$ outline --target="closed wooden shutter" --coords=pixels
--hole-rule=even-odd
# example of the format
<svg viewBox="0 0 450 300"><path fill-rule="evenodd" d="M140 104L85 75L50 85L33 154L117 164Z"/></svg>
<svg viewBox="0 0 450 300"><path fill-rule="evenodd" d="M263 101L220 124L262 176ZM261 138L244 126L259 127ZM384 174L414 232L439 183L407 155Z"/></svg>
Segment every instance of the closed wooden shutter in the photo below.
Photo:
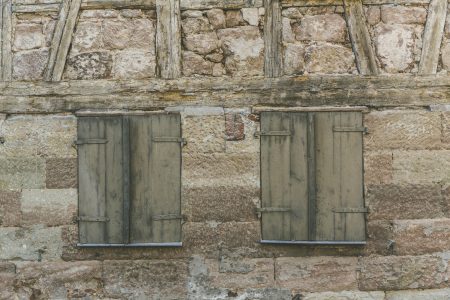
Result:
<svg viewBox="0 0 450 300"><path fill-rule="evenodd" d="M87 244L123 243L123 164L122 119L118 117L81 117L78 123L78 133L79 181L79 229L80 243Z"/></svg>

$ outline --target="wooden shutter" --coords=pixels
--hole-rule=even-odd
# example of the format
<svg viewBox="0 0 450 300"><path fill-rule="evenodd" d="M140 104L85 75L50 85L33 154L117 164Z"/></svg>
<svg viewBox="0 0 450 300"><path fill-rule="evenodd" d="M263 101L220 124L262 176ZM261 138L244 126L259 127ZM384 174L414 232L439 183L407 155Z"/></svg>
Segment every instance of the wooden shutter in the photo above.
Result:
<svg viewBox="0 0 450 300"><path fill-rule="evenodd" d="M130 166L131 189L130 226L130 243L172 243L181 241L181 135L180 116L173 114L158 114L150 116L136 116L130 117L130 151L131 155Z"/></svg>
<svg viewBox="0 0 450 300"><path fill-rule="evenodd" d="M123 162L122 119L118 117L80 117L78 123L78 138L77 142L79 162L79 235L81 244L98 244L123 243Z"/></svg>

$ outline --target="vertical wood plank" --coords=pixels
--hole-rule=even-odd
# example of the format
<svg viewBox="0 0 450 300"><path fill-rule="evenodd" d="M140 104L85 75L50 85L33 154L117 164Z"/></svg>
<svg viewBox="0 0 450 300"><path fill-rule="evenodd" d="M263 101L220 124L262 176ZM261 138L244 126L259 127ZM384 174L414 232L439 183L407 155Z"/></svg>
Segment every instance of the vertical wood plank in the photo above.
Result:
<svg viewBox="0 0 450 300"><path fill-rule="evenodd" d="M316 240L316 216L317 212L316 205L317 198L316 195L316 160L315 153L316 149L315 142L315 113L308 113L307 136L307 163L308 189L308 240Z"/></svg>
<svg viewBox="0 0 450 300"><path fill-rule="evenodd" d="M289 186L290 178L290 136L279 136L261 135L261 202L262 208L290 208L290 190ZM291 240L291 212L268 212L262 214L262 236L264 240ZM287 113L275 112L263 112L261 115L261 132L276 131L286 131L290 130L290 118Z"/></svg>
<svg viewBox="0 0 450 300"><path fill-rule="evenodd" d="M344 8L352 46L356 61L357 66L360 74L365 75L378 75L379 71L377 63L374 49L372 45L371 38L367 26L367 21L363 9L362 0L343 0Z"/></svg>
<svg viewBox="0 0 450 300"><path fill-rule="evenodd" d="M130 116L124 116L122 120L122 157L123 165L122 169L123 183L123 214L122 218L123 222L123 239L124 243L130 243Z"/></svg>
<svg viewBox="0 0 450 300"><path fill-rule="evenodd" d="M291 131L292 133L290 145L290 170L289 195L290 207L292 208L291 221L291 240L303 241L309 239L309 230L311 229L308 221L309 209L308 192L309 194L308 164L308 143L309 139L308 130L308 113L290 113L291 123Z"/></svg>
<svg viewBox="0 0 450 300"><path fill-rule="evenodd" d="M282 48L282 36L281 5L279 0L264 0L265 15L264 30L265 54L265 62L264 69L266 77L278 77L282 75L283 71Z"/></svg>
<svg viewBox="0 0 450 300"><path fill-rule="evenodd" d="M53 72L51 77L53 81L61 81L66 62L66 60L70 47L74 30L77 20L81 4L81 0L70 0L70 6L66 21L64 27L61 39L58 50L56 56L56 60L54 64Z"/></svg>
<svg viewBox="0 0 450 300"><path fill-rule="evenodd" d="M177 242L181 242L181 219L175 217L181 215L181 142L159 142L153 141L153 150L150 158L151 162L150 177L150 188L152 197L150 203L153 218L152 225L153 238L151 242L160 243ZM152 136L156 138L158 137L169 138L181 138L181 120L180 115L174 114L165 115L161 114L152 116ZM172 216L167 219L154 216Z"/></svg>
<svg viewBox="0 0 450 300"><path fill-rule="evenodd" d="M2 0L2 12L1 10L2 18L2 29L1 33L2 37L1 48L1 76L3 81L11 81L12 77L12 42L12 5L11 0Z"/></svg>
<svg viewBox="0 0 450 300"><path fill-rule="evenodd" d="M421 58L419 66L419 74L423 75L436 74L439 60L440 49L442 41L443 35L447 12L448 0L431 0L430 4L429 4L427 20L423 36L423 44Z"/></svg>
<svg viewBox="0 0 450 300"><path fill-rule="evenodd" d="M181 31L180 8L179 0L157 0L156 4L157 18L156 48L157 56L157 72L160 77L167 79L177 78L181 76Z"/></svg>
<svg viewBox="0 0 450 300"><path fill-rule="evenodd" d="M71 2L72 1L68 0L64 1L60 4L60 10L58 20L54 32L50 49L50 54L48 64L45 73L44 77L47 82L52 80L53 71L56 63L57 56L59 49L64 30L68 15Z"/></svg>

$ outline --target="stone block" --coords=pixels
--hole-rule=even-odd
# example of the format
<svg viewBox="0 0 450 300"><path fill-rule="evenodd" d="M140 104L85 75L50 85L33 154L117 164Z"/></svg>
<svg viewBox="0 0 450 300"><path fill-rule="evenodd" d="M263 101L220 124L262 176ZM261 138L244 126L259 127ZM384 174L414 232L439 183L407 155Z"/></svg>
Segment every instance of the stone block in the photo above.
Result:
<svg viewBox="0 0 450 300"><path fill-rule="evenodd" d="M45 37L43 33L43 24L24 24L17 24L15 28L13 45L13 49L16 51L24 50L28 50L45 47Z"/></svg>
<svg viewBox="0 0 450 300"><path fill-rule="evenodd" d="M443 287L447 285L448 277L447 263L440 257L436 256L427 255L423 256L372 256L360 258L360 270L358 276L359 290L366 291L382 290L386 291L408 289L429 289Z"/></svg>
<svg viewBox="0 0 450 300"><path fill-rule="evenodd" d="M426 8L422 7L407 6L399 5L381 5L381 19L384 23L389 24L425 24L427 16L427 12Z"/></svg>
<svg viewBox="0 0 450 300"><path fill-rule="evenodd" d="M91 9L87 10L82 10L80 14L80 19L95 19L112 18L116 18L120 15L118 10L110 9L95 9L89 10Z"/></svg>
<svg viewBox="0 0 450 300"><path fill-rule="evenodd" d="M447 41L443 43L441 50L441 54L442 66L444 70L450 71L450 41L447 40Z"/></svg>
<svg viewBox="0 0 450 300"><path fill-rule="evenodd" d="M5 300L14 299L16 294L14 291L14 283L16 267L13 263L7 262L0 262L0 299Z"/></svg>
<svg viewBox="0 0 450 300"><path fill-rule="evenodd" d="M392 182L393 178L393 156L392 152L384 151L365 151L364 156L364 181L366 185L379 184L387 184Z"/></svg>
<svg viewBox="0 0 450 300"><path fill-rule="evenodd" d="M317 42L319 43L314 43L307 47L305 51L305 70L309 73L327 74L351 73L356 69L354 56L351 48L340 45L323 42Z"/></svg>
<svg viewBox="0 0 450 300"><path fill-rule="evenodd" d="M229 113L225 115L225 130L226 140L229 141L235 141L244 140L245 138L245 126L242 115L238 113L232 114Z"/></svg>
<svg viewBox="0 0 450 300"><path fill-rule="evenodd" d="M31 189L24 189L22 192L21 202L22 220L22 224L27 226L31 225L42 224L49 226L53 226L66 225L74 223L77 212L77 189L63 189L59 190L55 189L51 190Z"/></svg>
<svg viewBox="0 0 450 300"><path fill-rule="evenodd" d="M357 276L356 272L358 260L356 257L315 257L295 258L287 257L285 258L277 258L275 264L275 276L277 284L282 287L289 288L295 291L308 292L335 291L357 290Z"/></svg>
<svg viewBox="0 0 450 300"><path fill-rule="evenodd" d="M389 184L385 185L369 185L366 194L366 201L370 209L369 219L373 220L378 219L392 220L397 219L411 219L434 218L439 218L444 216L446 208L444 198L441 192L441 186L438 184L403 184L399 185L395 184Z"/></svg>
<svg viewBox="0 0 450 300"><path fill-rule="evenodd" d="M194 18L186 18L181 21L182 31L184 35L195 34L206 32L209 32L214 30L213 26L212 26L209 21L207 17L201 16L202 17Z"/></svg>
<svg viewBox="0 0 450 300"><path fill-rule="evenodd" d="M68 58L64 79L85 79L104 79L110 77L113 63L111 53L103 51L104 52L92 52L84 53L72 56Z"/></svg>
<svg viewBox="0 0 450 300"><path fill-rule="evenodd" d="M77 188L78 184L77 179L77 158L50 158L46 160L46 189L58 189Z"/></svg>
<svg viewBox="0 0 450 300"><path fill-rule="evenodd" d="M305 294L302 300L385 300L385 293L380 291L369 292L351 291L346 291L342 292L333 292L313 293Z"/></svg>
<svg viewBox="0 0 450 300"><path fill-rule="evenodd" d="M393 253L394 249L393 227L391 221L381 220L376 220L367 222L367 243L364 249L366 254L370 254L389 255Z"/></svg>
<svg viewBox="0 0 450 300"><path fill-rule="evenodd" d="M18 191L7 190L9 191L0 191L0 226L9 227L19 226L21 222L21 218L20 201L21 193Z"/></svg>
<svg viewBox="0 0 450 300"><path fill-rule="evenodd" d="M324 15L317 15L313 16L309 15L304 17L298 25L293 28L297 40L302 41L313 41L336 42L344 42L347 38L347 27L346 23L344 19L341 15L337 14L328 14Z"/></svg>
<svg viewBox="0 0 450 300"><path fill-rule="evenodd" d="M126 20L107 19L102 22L102 36L103 42L105 49L113 50L117 50L117 49L121 50L127 48L129 42L131 37L133 28L130 26L130 22Z"/></svg>
<svg viewBox="0 0 450 300"><path fill-rule="evenodd" d="M226 23L226 27L230 28L233 27L245 25L246 23L243 18L242 11L240 10L227 10L226 12L225 10Z"/></svg>
<svg viewBox="0 0 450 300"><path fill-rule="evenodd" d="M291 23L291 19L284 17L282 19L282 39L284 43L293 43L297 40L295 40L295 35L292 29Z"/></svg>
<svg viewBox="0 0 450 300"><path fill-rule="evenodd" d="M418 290L396 291L386 292L386 300L420 300L424 299L431 300L448 300L450 296L450 289L437 289L417 291Z"/></svg>
<svg viewBox="0 0 450 300"><path fill-rule="evenodd" d="M36 226L27 228L7 227L0 228L0 260L58 260L61 256L62 247L61 228L59 227L51 227Z"/></svg>
<svg viewBox="0 0 450 300"><path fill-rule="evenodd" d="M395 220L393 223L393 238L395 242L395 253L398 255L417 255L441 252L450 251L450 219L422 219L420 220Z"/></svg>
<svg viewBox="0 0 450 300"><path fill-rule="evenodd" d="M225 15L223 10L219 9L211 9L206 12L206 14L208 18L210 23L213 27L215 29L222 29L226 27L226 20Z"/></svg>
<svg viewBox="0 0 450 300"><path fill-rule="evenodd" d="M236 292L232 292L228 294L229 297L233 297L236 295L236 299L257 300L291 300L292 296L290 290L286 289L278 288L274 288L251 289L247 289L242 292L238 291Z"/></svg>
<svg viewBox="0 0 450 300"><path fill-rule="evenodd" d="M247 186L259 186L259 158L258 153L226 153L185 153L183 156L183 184L185 187L202 186L220 186L224 185Z"/></svg>
<svg viewBox="0 0 450 300"><path fill-rule="evenodd" d="M284 48L284 71L286 75L303 74L305 70L305 45L298 43L287 43Z"/></svg>
<svg viewBox="0 0 450 300"><path fill-rule="evenodd" d="M156 65L156 58L153 53L139 50L125 50L116 54L113 67L113 77L117 79L140 79L144 78L155 77Z"/></svg>
<svg viewBox="0 0 450 300"><path fill-rule="evenodd" d="M101 262L95 261L86 261L84 262L41 262L37 263L33 262L22 263L18 264L16 280L14 286L21 299L55 299L96 298L102 296L102 271Z"/></svg>
<svg viewBox="0 0 450 300"><path fill-rule="evenodd" d="M29 80L38 80L43 78L44 71L48 63L49 53L48 49L38 49L36 50L22 51L18 52L13 55L13 59L12 66L13 66L12 75L13 79L26 81Z"/></svg>
<svg viewBox="0 0 450 300"><path fill-rule="evenodd" d="M123 261L105 261L103 264L103 275L105 296L113 298L142 299L185 299L187 292L188 270L188 264L187 260L127 260Z"/></svg>
<svg viewBox="0 0 450 300"><path fill-rule="evenodd" d="M381 20L381 10L380 6L365 6L364 8L367 22L372 26L378 24Z"/></svg>
<svg viewBox="0 0 450 300"><path fill-rule="evenodd" d="M241 8L242 17L248 24L249 25L254 26L258 26L259 24L259 9L257 8L243 8L242 10Z"/></svg>
<svg viewBox="0 0 450 300"><path fill-rule="evenodd" d="M372 150L391 149L439 149L441 146L441 114L437 112L413 111L393 110L371 112L365 116L365 126L369 129L369 134L365 136L364 140L366 149Z"/></svg>
<svg viewBox="0 0 450 300"><path fill-rule="evenodd" d="M3 168L0 168L0 190L16 190L24 188L45 188L45 162L42 158L0 158L0 164Z"/></svg>
<svg viewBox="0 0 450 300"><path fill-rule="evenodd" d="M186 35L183 39L183 45L186 50L194 52L198 54L205 55L217 50L220 45L216 32L202 32L204 33L190 34Z"/></svg>
<svg viewBox="0 0 450 300"><path fill-rule="evenodd" d="M155 46L156 48L156 21L151 19L141 18L129 20L132 30L131 34L128 38L128 41L125 48L132 49L140 49L147 52L154 54L156 53Z"/></svg>
<svg viewBox="0 0 450 300"><path fill-rule="evenodd" d="M238 221L244 222L247 221L256 221L256 208L259 201L259 189L255 188L236 186L214 186L210 187L200 187L185 189L183 193L184 208L182 213L187 216L188 221L196 222L215 221L219 222Z"/></svg>
<svg viewBox="0 0 450 300"><path fill-rule="evenodd" d="M225 118L223 114L222 115L208 116L186 116L183 120L183 136L187 139L187 144L183 150L183 152L190 153L200 153L225 152Z"/></svg>
<svg viewBox="0 0 450 300"><path fill-rule="evenodd" d="M301 11L301 8L297 7L290 7L288 8L284 8L282 11L282 16L291 19L300 19L304 16L303 15Z"/></svg>
<svg viewBox="0 0 450 300"><path fill-rule="evenodd" d="M446 149L450 148L450 111L445 111L443 112L442 113L442 139L443 145ZM450 58L450 50L449 52L449 60ZM449 44L449 51L450 49L450 42ZM450 68L450 63L449 66Z"/></svg>
<svg viewBox="0 0 450 300"><path fill-rule="evenodd" d="M76 118L71 115L19 115L8 117L3 123L0 133L5 141L0 147L0 157L29 157L42 157L46 158L51 157L76 157L76 151L73 146L73 142L76 138Z"/></svg>
<svg viewBox="0 0 450 300"><path fill-rule="evenodd" d="M393 182L401 184L405 183L416 184L445 183L450 182L450 174L448 171L450 168L450 150L437 150L433 151L421 150L416 151L393 151L393 167L394 171Z"/></svg>
<svg viewBox="0 0 450 300"><path fill-rule="evenodd" d="M210 76L213 75L214 68L215 64L214 63L203 58L202 56L190 51L183 51L182 56L182 71L184 76L201 75L206 75Z"/></svg>
<svg viewBox="0 0 450 300"><path fill-rule="evenodd" d="M94 21L80 21L77 25L73 38L71 52L71 56L72 56L81 52L88 52L101 50L103 48L102 31L102 23ZM82 12L82 16L86 12L92 12L88 10Z"/></svg>

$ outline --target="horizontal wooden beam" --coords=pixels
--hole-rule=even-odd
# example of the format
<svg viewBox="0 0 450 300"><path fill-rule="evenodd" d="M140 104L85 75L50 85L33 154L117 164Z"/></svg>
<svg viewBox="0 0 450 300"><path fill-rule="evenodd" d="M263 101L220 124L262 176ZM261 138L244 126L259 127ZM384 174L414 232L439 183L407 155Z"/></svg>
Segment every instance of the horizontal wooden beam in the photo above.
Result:
<svg viewBox="0 0 450 300"><path fill-rule="evenodd" d="M273 78L233 78L181 78L174 80L157 79L116 81L110 80L100 80L51 82L0 82L0 113L48 113L76 111L82 109L111 109L154 110L169 106L184 105L214 105L228 107L257 106L304 106L361 106L378 107L411 106L424 107L439 104L447 104L450 97L450 76L415 76L403 75L381 76L356 76L308 76Z"/></svg>

